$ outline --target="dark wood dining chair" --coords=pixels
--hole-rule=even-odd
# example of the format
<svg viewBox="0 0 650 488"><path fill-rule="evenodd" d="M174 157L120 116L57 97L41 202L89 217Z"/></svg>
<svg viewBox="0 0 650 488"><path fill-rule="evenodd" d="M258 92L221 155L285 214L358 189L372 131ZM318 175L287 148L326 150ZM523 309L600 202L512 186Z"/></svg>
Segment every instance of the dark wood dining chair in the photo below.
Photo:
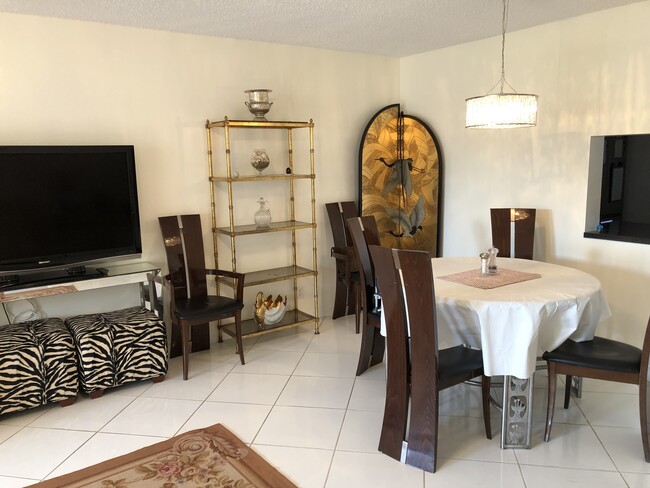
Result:
<svg viewBox="0 0 650 488"><path fill-rule="evenodd" d="M373 266L367 245L380 245L379 234L374 216L364 216L350 219L347 222L356 256L359 263L361 314L361 345L356 375L359 376L369 368L383 361L385 348L385 339L380 332L380 314L375 309L375 279Z"/></svg>
<svg viewBox="0 0 650 488"><path fill-rule="evenodd" d="M574 376L639 385L639 407L642 442L645 461L650 463L649 413L650 403L648 399L648 368L650 353L650 318L645 333L643 349L624 343L596 336L592 341L576 342L569 339L554 350L543 354L543 359L547 361L548 371L548 394L546 424L544 440L549 442L553 419L557 379L556 374L566 374L564 409L569 407L572 377Z"/></svg>
<svg viewBox="0 0 650 488"><path fill-rule="evenodd" d="M243 305L244 274L224 270L206 269L200 215L160 216L159 220L168 262L169 274L163 277L163 286L168 290L170 313L172 324L172 338L180 332L182 346L183 368L183 379L188 380L188 363L192 340L192 328L201 325L210 338L207 324L211 321L234 318L235 326L234 332L228 328L219 326L221 330L235 338L241 364L245 364L241 332L241 313ZM217 295L208 295L206 275L233 279L234 298Z"/></svg>
<svg viewBox="0 0 650 488"><path fill-rule="evenodd" d="M360 307L359 292L360 294L358 264L346 223L347 219L352 218L358 215L357 204L352 201L325 203L331 227L334 245L331 249L331 255L336 261L336 284L334 305L332 315L333 319L354 313L356 333L360 332Z"/></svg>
<svg viewBox="0 0 650 488"><path fill-rule="evenodd" d="M511 257L533 260L534 237L536 214L536 209L512 208L490 208L491 218L492 244L499 250L499 257ZM514 222L514 255L511 256L511 223Z"/></svg>
<svg viewBox="0 0 650 488"><path fill-rule="evenodd" d="M400 460L403 440L407 440L406 463L430 472L436 472L438 436L439 392L445 389L481 375L483 413L486 438L492 439L489 405L490 389L490 378L484 375L482 351L461 346L444 349L438 349L434 286L430 252L424 251L390 249L370 244L369 249L374 263L377 282L382 300L382 311L385 317L387 346L387 381L385 407L379 446L380 451L395 459Z"/></svg>
<svg viewBox="0 0 650 488"><path fill-rule="evenodd" d="M536 209L516 208L490 208L491 219L492 245L499 250L498 256L506 258L511 257L532 260L533 258L535 225L536 217ZM537 357L538 364L537 369L544 369L544 365L541 362L541 357ZM514 250L511 249L513 225L514 221Z"/></svg>

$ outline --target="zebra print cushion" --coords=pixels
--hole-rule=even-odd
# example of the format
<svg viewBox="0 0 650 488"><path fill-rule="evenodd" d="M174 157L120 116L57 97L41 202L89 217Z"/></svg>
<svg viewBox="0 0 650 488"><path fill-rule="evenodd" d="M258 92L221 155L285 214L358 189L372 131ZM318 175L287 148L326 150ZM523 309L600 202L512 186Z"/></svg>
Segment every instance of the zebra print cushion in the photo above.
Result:
<svg viewBox="0 0 650 488"><path fill-rule="evenodd" d="M166 375L167 369L167 335L164 323L156 314L144 308L136 307L104 314L111 326L114 336L114 357L116 376L116 385Z"/></svg>
<svg viewBox="0 0 650 488"><path fill-rule="evenodd" d="M0 414L18 411L77 396L78 384L75 352L70 334L60 319L51 318L0 327Z"/></svg>
<svg viewBox="0 0 650 488"><path fill-rule="evenodd" d="M115 386L115 377L114 364L112 357L113 332L104 319L101 314L90 314L70 317L65 322L73 337L77 353L79 368L79 378L81 389L86 392L101 390Z"/></svg>
<svg viewBox="0 0 650 488"><path fill-rule="evenodd" d="M141 307L133 307L127 309L104 313L77 316L68 318L66 322L74 338L79 359L79 375L82 389L88 393L109 388L131 382L166 375L167 369L167 336L164 324L153 312Z"/></svg>
<svg viewBox="0 0 650 488"><path fill-rule="evenodd" d="M77 396L79 383L76 353L72 336L61 319L47 319L40 321L32 322L36 337L43 352L43 365L45 382L44 391L46 402L56 402Z"/></svg>
<svg viewBox="0 0 650 488"><path fill-rule="evenodd" d="M24 324L15 324L0 327L0 414L18 411L42 405L44 401L44 381L42 373L42 352L39 348L33 331Z"/></svg>

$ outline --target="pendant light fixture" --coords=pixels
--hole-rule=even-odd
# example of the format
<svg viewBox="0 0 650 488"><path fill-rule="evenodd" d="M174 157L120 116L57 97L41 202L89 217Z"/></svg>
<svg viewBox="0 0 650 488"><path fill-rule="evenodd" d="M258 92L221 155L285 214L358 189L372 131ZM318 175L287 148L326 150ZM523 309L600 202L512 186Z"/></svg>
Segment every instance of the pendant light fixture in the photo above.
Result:
<svg viewBox="0 0 650 488"><path fill-rule="evenodd" d="M489 91L486 95L466 99L466 128L478 128L482 129L503 128L532 127L537 125L537 106L538 96L531 94L518 94L505 79L505 38L507 22L509 0L503 0L502 31L501 62L501 78ZM506 85L512 92L503 92ZM490 93L498 87L499 93Z"/></svg>

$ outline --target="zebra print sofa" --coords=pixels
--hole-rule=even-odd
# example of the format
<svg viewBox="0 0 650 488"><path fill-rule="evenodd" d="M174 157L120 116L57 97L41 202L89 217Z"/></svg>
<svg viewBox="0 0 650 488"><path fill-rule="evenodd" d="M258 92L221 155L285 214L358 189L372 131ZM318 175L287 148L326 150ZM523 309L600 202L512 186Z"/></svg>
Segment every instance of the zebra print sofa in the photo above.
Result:
<svg viewBox="0 0 650 488"><path fill-rule="evenodd" d="M102 395L105 389L140 380L151 379L155 382L162 381L167 373L167 335L164 323L156 314L143 307L132 307L126 309L104 313L80 315L68 318L65 322L74 339L78 360L80 386L92 399Z"/></svg>
<svg viewBox="0 0 650 488"><path fill-rule="evenodd" d="M35 407L52 402L58 402L63 406L73 403L77 399L78 385L78 378L74 344L72 338L63 321L57 318L44 319L0 327L0 415Z"/></svg>

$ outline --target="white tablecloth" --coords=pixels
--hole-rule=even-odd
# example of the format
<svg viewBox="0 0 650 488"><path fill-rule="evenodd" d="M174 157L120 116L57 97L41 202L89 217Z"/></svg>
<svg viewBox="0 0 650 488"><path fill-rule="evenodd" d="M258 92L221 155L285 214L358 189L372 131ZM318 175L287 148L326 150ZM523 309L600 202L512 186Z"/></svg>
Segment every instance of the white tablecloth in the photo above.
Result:
<svg viewBox="0 0 650 488"><path fill-rule="evenodd" d="M575 269L543 262L518 259L498 258L497 265L504 268L540 274L541 278L486 290L444 280L438 277L481 267L478 257L448 257L432 259L438 324L438 337L441 349L464 343L482 349L485 371L488 376L509 375L528 379L535 371L536 357L544 351L554 349L568 338L578 341L590 340L594 335L597 324L611 315L608 305L602 294L600 282L591 275Z"/></svg>

